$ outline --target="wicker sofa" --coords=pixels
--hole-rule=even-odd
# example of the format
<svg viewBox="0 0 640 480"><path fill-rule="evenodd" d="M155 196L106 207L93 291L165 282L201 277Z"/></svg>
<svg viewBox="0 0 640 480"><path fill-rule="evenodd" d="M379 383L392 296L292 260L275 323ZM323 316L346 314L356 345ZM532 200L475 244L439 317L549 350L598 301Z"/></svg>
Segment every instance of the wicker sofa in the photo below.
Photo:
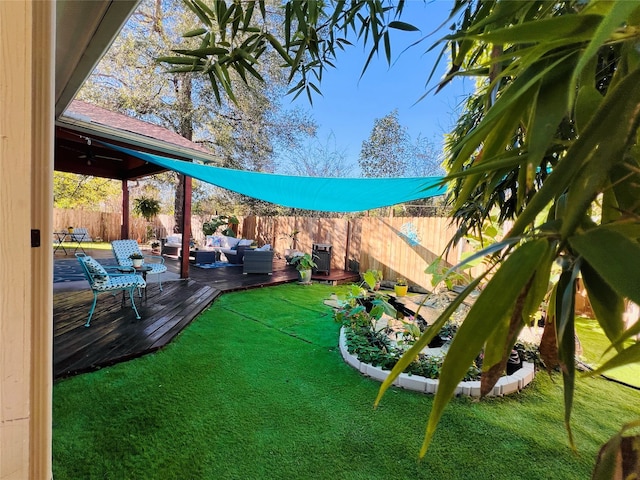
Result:
<svg viewBox="0 0 640 480"><path fill-rule="evenodd" d="M206 236L204 247L199 247L199 251L205 251L218 252L225 255L221 259L233 264L242 264L245 250L249 248L253 240L217 235L219 236ZM181 256L182 242L182 234L173 234L161 239L161 251L162 255L170 255Z"/></svg>
<svg viewBox="0 0 640 480"><path fill-rule="evenodd" d="M243 262L245 251L253 244L253 240L232 237L228 237L223 235L210 235L205 238L204 250L216 250L223 254L227 261L232 264L242 264Z"/></svg>
<svg viewBox="0 0 640 480"><path fill-rule="evenodd" d="M165 238L161 238L161 255L169 255L180 256L181 252L182 244L182 234L170 234Z"/></svg>
<svg viewBox="0 0 640 480"><path fill-rule="evenodd" d="M252 249L244 251L243 270L243 274L267 274L271 275L273 271L273 262L274 254L273 250L263 250Z"/></svg>

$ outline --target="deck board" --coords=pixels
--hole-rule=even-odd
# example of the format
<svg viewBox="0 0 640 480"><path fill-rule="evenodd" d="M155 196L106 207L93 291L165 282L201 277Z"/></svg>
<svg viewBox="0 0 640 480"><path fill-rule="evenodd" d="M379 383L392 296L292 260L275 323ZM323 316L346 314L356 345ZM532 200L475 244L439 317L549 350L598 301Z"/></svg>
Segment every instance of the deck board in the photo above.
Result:
<svg viewBox="0 0 640 480"><path fill-rule="evenodd" d="M297 272L291 266L275 261L273 275L259 274L243 275L240 267L230 267L211 269L190 268L190 278L172 281L162 281L163 291L159 291L158 283L148 283L145 298L134 297L142 319L136 319L128 297L122 307L122 294L113 295L106 292L99 295L90 328L84 327L93 298L87 284L78 286L79 290L54 291L53 311L54 329L54 378L59 379L80 373L91 371L153 352L168 344L222 293L297 281ZM320 275L318 281L344 282L357 280L357 275L350 272L332 271L330 276ZM168 271L178 272L178 263L167 260Z"/></svg>

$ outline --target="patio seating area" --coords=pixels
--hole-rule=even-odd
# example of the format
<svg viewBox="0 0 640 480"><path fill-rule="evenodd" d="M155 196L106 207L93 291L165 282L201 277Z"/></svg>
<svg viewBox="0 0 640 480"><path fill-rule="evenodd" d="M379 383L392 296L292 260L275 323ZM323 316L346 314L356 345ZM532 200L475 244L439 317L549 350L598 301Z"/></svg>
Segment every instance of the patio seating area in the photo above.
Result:
<svg viewBox="0 0 640 480"><path fill-rule="evenodd" d="M298 272L283 260L273 259L273 273L257 273L243 274L243 265L208 269L190 268L190 279L179 279L179 264L177 259L165 258L166 272L162 274L163 288L161 292L155 275L149 277L144 298L134 299L141 317L138 321L127 297L122 307L122 295L102 294L96 306L90 327L84 327L94 296L86 281L63 282L54 284L53 312L54 330L54 378L58 379L80 373L94 370L152 352L168 344L222 293L294 282L298 279ZM319 275L316 279L325 283L349 283L359 278L357 273L333 270L331 276ZM112 251L88 250L88 254L105 264L112 260Z"/></svg>

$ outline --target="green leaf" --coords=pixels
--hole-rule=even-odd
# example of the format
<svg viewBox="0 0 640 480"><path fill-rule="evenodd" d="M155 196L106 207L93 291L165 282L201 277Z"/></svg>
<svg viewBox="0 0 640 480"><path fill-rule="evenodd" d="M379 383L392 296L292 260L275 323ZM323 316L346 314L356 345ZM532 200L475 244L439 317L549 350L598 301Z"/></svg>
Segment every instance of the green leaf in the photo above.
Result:
<svg viewBox="0 0 640 480"><path fill-rule="evenodd" d="M572 55L566 55L550 65L543 65L535 64L524 74L515 79L502 93L495 103L489 110L480 123L470 134L466 136L455 161L450 168L450 171L457 172L462 171L464 165L482 142L487 144L486 139L491 133L496 131L496 124L508 124L503 117L508 116L510 120L514 118L520 118L526 105L530 102L531 97L526 94L537 93L538 82L544 78L550 71L568 61ZM497 154L505 144L488 147ZM505 138L508 133L499 131L493 134L500 138ZM487 156L487 160L491 157Z"/></svg>
<svg viewBox="0 0 640 480"><path fill-rule="evenodd" d="M391 28L404 31L419 31L419 29L413 25L400 21L393 21L388 24L389 29L390 28Z"/></svg>
<svg viewBox="0 0 640 480"><path fill-rule="evenodd" d="M211 29L212 24L205 12L201 9L196 0L184 0L187 7L195 13L203 24L204 24Z"/></svg>
<svg viewBox="0 0 640 480"><path fill-rule="evenodd" d="M206 47L190 51L191 55L199 56L205 57L203 56L216 55L224 55L229 53L228 49L219 47Z"/></svg>
<svg viewBox="0 0 640 480"><path fill-rule="evenodd" d="M287 52L278 40L274 36L267 33L265 37L274 48L280 56L287 64L291 66L293 61Z"/></svg>
<svg viewBox="0 0 640 480"><path fill-rule="evenodd" d="M626 158L626 162L615 165L610 172L610 177L616 205L619 210L618 214L616 218L623 214L635 213L636 214L640 213L640 203L638 200L640 197L640 152L632 152ZM639 234L636 238L640 238Z"/></svg>
<svg viewBox="0 0 640 480"><path fill-rule="evenodd" d="M199 29L192 30L185 33L182 36L186 38L198 36L207 33L207 30L203 28L197 28Z"/></svg>
<svg viewBox="0 0 640 480"><path fill-rule="evenodd" d="M550 276L552 266L556 257L556 242L551 242L545 256L541 259L539 264L535 271L531 287L525 301L522 312L523 318L522 317L523 325L527 323L532 315L537 311L544 298L549 291L550 285Z"/></svg>
<svg viewBox="0 0 640 480"><path fill-rule="evenodd" d="M178 65L194 65L199 64L203 65L202 61L198 58L180 57L158 57L156 61Z"/></svg>
<svg viewBox="0 0 640 480"><path fill-rule="evenodd" d="M449 401L468 368L496 327L496 315L502 316L504 312L511 309L517 296L533 274L540 260L546 256L549 245L547 241L542 239L528 242L517 249L505 260L476 300L454 338L443 363L439 384L429 419L423 444L420 453L420 457L424 456L446 405Z"/></svg>
<svg viewBox="0 0 640 480"><path fill-rule="evenodd" d="M621 82L615 93L609 92L598 111L581 136L572 144L567 153L555 167L542 186L529 202L526 208L516 220L509 235L519 235L534 221L536 217L556 196L559 192L563 192L571 184L574 197L567 202L562 227L563 237L573 230L582 219L586 208L594 197L594 185L589 181L594 181L597 187L604 183L608 164L619 159L627 139L630 135L640 113L635 107L640 101L640 89L636 87L640 81L640 69ZM599 156L599 163L605 162L605 168L585 168L585 164L589 163L593 156ZM576 186L576 179L580 177L580 172L589 178L581 179L580 186ZM621 126L612 132L611 125Z"/></svg>
<svg viewBox="0 0 640 480"><path fill-rule="evenodd" d="M623 154L631 143L635 141L640 117L640 87L640 69L629 74L607 93L597 113L581 135L569 151L564 161L582 163L582 167L571 181L571 186L568 192L567 207L561 233L564 239L570 235L583 218L586 210L596 196L602 189L613 166L623 161ZM611 125L617 125L612 131Z"/></svg>
<svg viewBox="0 0 640 480"><path fill-rule="evenodd" d="M208 6L208 5L201 0L191 0L195 2L196 2L199 7L209 18L213 18L215 17L214 13Z"/></svg>
<svg viewBox="0 0 640 480"><path fill-rule="evenodd" d="M634 10L638 9L637 3L624 0L613 2L610 10L599 24L595 32L586 40L590 40L589 44L583 53L574 71L571 83L576 84L577 80L580 76L583 68L587 65L596 54L603 44L610 38L611 34L621 26ZM574 94L570 94L570 103ZM581 16L586 18L586 15Z"/></svg>
<svg viewBox="0 0 640 480"><path fill-rule="evenodd" d="M254 11L255 3L256 2L252 1L246 4L246 9L244 13L244 16L243 23L245 26L250 25L252 18L253 13Z"/></svg>
<svg viewBox="0 0 640 480"><path fill-rule="evenodd" d="M640 305L640 244L618 232L607 228L598 227L579 235L575 235L569 238L569 242L572 248L581 255L612 289L622 296L630 299Z"/></svg>
<svg viewBox="0 0 640 480"><path fill-rule="evenodd" d="M600 15L564 15L563 16L536 20L521 24L493 30L489 32L477 35L467 35L466 37L490 43L503 44L517 44L538 42L543 43L548 43L557 39L562 40L567 44L581 42L590 40L594 32L602 20ZM448 38L457 38L455 34Z"/></svg>
<svg viewBox="0 0 640 480"><path fill-rule="evenodd" d="M564 389L563 388L565 413L564 418L565 427L568 433L571 447L575 448L570 421L575 389L575 330L574 326L575 316L575 287L578 269L576 264L572 270L564 270L561 274L557 286L555 308L556 330L558 345L558 356L562 373Z"/></svg>
<svg viewBox="0 0 640 480"><path fill-rule="evenodd" d="M591 305L598 321L606 335L612 342L616 341L621 335L624 329L623 319L624 305L623 298L608 285L586 259L582 262L581 271L583 280L589 299Z"/></svg>
<svg viewBox="0 0 640 480"><path fill-rule="evenodd" d="M388 31L385 31L383 35L385 51L386 59L387 57L387 62L390 66L391 62L391 45Z"/></svg>
<svg viewBox="0 0 640 480"><path fill-rule="evenodd" d="M169 73L181 73L196 72L200 72L204 71L204 67L200 66L186 66L182 67L176 67L165 70Z"/></svg>
<svg viewBox="0 0 640 480"><path fill-rule="evenodd" d="M549 145L556 134L561 121L568 114L567 101L571 62L567 62L564 66L552 70L543 80L537 99L533 106L533 118L528 134L529 155L527 159L526 178L527 189L518 189L519 192L532 188L536 171L548 149Z"/></svg>

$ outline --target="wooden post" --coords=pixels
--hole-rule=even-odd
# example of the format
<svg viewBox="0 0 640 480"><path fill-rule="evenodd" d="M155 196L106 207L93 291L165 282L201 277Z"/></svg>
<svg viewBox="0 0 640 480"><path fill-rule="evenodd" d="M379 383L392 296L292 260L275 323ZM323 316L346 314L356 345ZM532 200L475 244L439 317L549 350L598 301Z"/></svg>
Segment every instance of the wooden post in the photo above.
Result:
<svg viewBox="0 0 640 480"><path fill-rule="evenodd" d="M191 234L191 212L192 190L192 178L185 175L183 175L184 194L183 203L182 247L182 253L180 267L180 278L189 278L189 254Z"/></svg>
<svg viewBox="0 0 640 480"><path fill-rule="evenodd" d="M51 425L52 359L53 263L52 238L54 119L55 2L23 1L19 2L0 2L0 43L11 47L0 48L0 62L2 74L0 93L0 113L2 180L0 191L0 220L5 227L0 230L0 263L2 299L0 303L0 472L0 478L51 479Z"/></svg>
<svg viewBox="0 0 640 480"><path fill-rule="evenodd" d="M349 271L349 255L350 247L351 225L351 221L347 219L347 232L346 237L345 252L344 269L345 271Z"/></svg>
<svg viewBox="0 0 640 480"><path fill-rule="evenodd" d="M129 204L129 199L128 180L124 179L122 181L122 218L120 238L123 239L129 239L129 219L130 215Z"/></svg>

